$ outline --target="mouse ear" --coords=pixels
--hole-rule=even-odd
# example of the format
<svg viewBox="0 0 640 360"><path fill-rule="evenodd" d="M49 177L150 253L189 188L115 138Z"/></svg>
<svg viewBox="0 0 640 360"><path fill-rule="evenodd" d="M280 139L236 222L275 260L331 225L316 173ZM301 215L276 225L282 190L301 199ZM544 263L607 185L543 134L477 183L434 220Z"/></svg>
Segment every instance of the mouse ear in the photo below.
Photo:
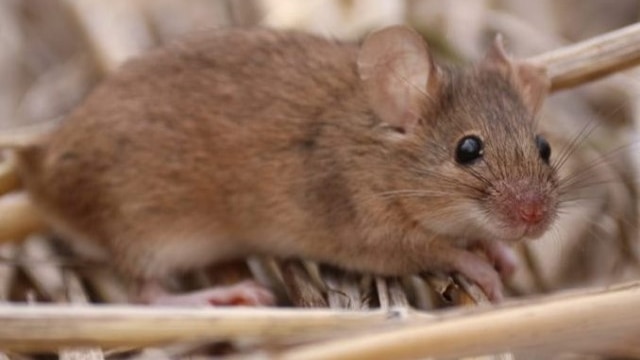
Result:
<svg viewBox="0 0 640 360"><path fill-rule="evenodd" d="M497 69L513 82L514 85L520 94L524 104L532 113L536 113L540 108L545 99L550 87L550 81L546 73L546 69L523 61L514 61L506 52L501 34L497 34L492 45L487 54L483 62L486 65Z"/></svg>
<svg viewBox="0 0 640 360"><path fill-rule="evenodd" d="M525 105L534 115L540 109L549 92L550 86L550 80L547 75L545 68L537 66L524 62L518 62L516 65L517 80L516 84L519 89Z"/></svg>
<svg viewBox="0 0 640 360"><path fill-rule="evenodd" d="M507 53L504 47L504 42L502 34L498 33L495 37L494 40L485 57L484 62L489 65L492 65L503 71L510 71L513 64L511 58Z"/></svg>
<svg viewBox="0 0 640 360"><path fill-rule="evenodd" d="M437 69L430 56L423 38L416 32L406 26L392 26L370 34L363 43L359 52L357 63L358 71L370 104L375 112L387 125L408 133L416 126L420 118L425 103L433 91L436 81Z"/></svg>

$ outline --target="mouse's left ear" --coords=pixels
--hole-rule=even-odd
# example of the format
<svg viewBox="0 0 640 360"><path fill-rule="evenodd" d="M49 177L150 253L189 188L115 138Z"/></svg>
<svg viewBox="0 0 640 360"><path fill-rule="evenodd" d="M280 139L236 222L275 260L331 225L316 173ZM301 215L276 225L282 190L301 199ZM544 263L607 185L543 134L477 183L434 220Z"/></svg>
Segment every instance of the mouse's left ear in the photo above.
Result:
<svg viewBox="0 0 640 360"><path fill-rule="evenodd" d="M417 32L405 26L393 26L372 33L365 40L360 49L357 61L358 70L369 103L372 108L385 124L404 133L410 133L418 123L427 102L434 97L437 87L439 70L433 62L423 39Z"/></svg>
<svg viewBox="0 0 640 360"><path fill-rule="evenodd" d="M540 108L549 91L550 85L550 81L544 68L530 64L525 61L520 61L512 59L505 50L503 40L501 35L497 34L491 47L482 63L486 66L494 68L498 70L511 80L516 88L520 93L525 106L532 112L536 113Z"/></svg>

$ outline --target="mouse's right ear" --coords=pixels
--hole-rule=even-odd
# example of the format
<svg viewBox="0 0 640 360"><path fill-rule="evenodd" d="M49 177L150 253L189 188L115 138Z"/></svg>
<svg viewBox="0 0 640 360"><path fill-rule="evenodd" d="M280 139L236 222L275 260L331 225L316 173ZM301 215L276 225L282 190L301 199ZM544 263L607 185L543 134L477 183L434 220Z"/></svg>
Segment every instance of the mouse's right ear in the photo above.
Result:
<svg viewBox="0 0 640 360"><path fill-rule="evenodd" d="M417 124L423 112L423 108L429 99L433 97L437 82L438 69L433 62L422 37L415 31L405 26L393 26L372 33L365 39L359 52L357 63L358 71L371 107L386 125L405 133L410 133Z"/></svg>
<svg viewBox="0 0 640 360"><path fill-rule="evenodd" d="M550 81L545 68L528 63L525 61L518 61L511 58L506 52L501 34L497 34L483 62L484 65L496 69L506 77L511 80L513 84L520 93L522 99L525 106L534 114L538 112L548 94L550 86Z"/></svg>

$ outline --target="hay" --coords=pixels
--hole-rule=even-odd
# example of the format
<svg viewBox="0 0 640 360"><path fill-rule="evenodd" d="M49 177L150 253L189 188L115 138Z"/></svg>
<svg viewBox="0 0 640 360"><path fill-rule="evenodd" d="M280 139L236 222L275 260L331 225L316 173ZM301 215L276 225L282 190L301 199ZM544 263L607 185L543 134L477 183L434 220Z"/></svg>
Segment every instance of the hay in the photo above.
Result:
<svg viewBox="0 0 640 360"><path fill-rule="evenodd" d="M228 357L233 358L338 359L453 358L494 354L488 358L551 358L560 354L574 358L639 357L640 320L636 316L640 285L636 283L557 296L541 294L638 279L637 153L635 149L639 86L633 69L572 91L565 91L549 99L540 125L556 150L568 147L583 130L589 133L571 153L563 169L568 174L589 170L577 176L574 196L577 200L545 239L520 247L522 266L507 288L512 298L528 295L525 301L489 309L483 292L460 276L438 274L393 278L348 273L329 267L297 260L280 261L258 258L199 271L179 280L184 287L198 288L251 276L274 289L281 304L309 309L202 309L146 308L124 305L128 295L124 281L106 264L87 263L75 257L59 241L39 235L46 228L20 187L10 155L0 165L0 212L0 242L13 241L0 246L0 300L8 301L0 310L0 359L33 359L39 352L62 359L140 359ZM640 25L622 26L637 19L638 5L630 1L602 2L614 10L604 15L601 2L543 1L504 1L497 5L487 1L330 1L301 3L297 0L228 1L190 0L113 0L108 2L23 0L0 2L3 50L0 54L0 116L4 128L60 117L73 108L94 85L126 59L188 31L209 27L267 22L270 26L293 27L348 38L357 38L370 29L398 21L408 22L421 31L440 55L459 62L479 57L497 29L508 39L508 49L548 68L554 90L567 89L637 65L640 55ZM568 43L616 28L621 29L573 46ZM601 11L598 21L584 21L590 11Z"/></svg>

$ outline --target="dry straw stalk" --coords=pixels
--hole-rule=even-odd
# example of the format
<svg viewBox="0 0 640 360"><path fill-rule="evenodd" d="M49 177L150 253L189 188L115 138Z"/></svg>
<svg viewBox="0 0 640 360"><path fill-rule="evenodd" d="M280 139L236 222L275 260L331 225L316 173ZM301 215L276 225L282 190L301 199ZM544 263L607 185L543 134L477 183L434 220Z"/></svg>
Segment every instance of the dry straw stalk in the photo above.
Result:
<svg viewBox="0 0 640 360"><path fill-rule="evenodd" d="M130 306L66 306L62 305L20 306L0 306L0 348L15 351L50 351L69 346L135 347L181 341L246 338L277 342L291 342L297 340L309 340L350 330L351 334L338 339L298 347L286 352L269 355L279 359L387 359L392 358L415 359L432 356L456 357L519 350L541 345L549 349L580 350L604 347L624 336L640 336L640 315L635 314L640 300L640 283L632 283L608 290L544 300L535 299L525 302L493 308L477 308L444 312L436 317L428 317L415 312L266 309L248 308L183 309ZM394 323L390 319L404 319Z"/></svg>
<svg viewBox="0 0 640 360"><path fill-rule="evenodd" d="M640 22L603 35L549 52L529 59L533 63L546 67L551 81L552 91L564 89L576 86L634 66L640 64Z"/></svg>
<svg viewBox="0 0 640 360"><path fill-rule="evenodd" d="M562 350L571 351L603 349L622 338L638 338L640 334L640 314L636 313L640 301L640 282L605 291L542 301L534 300L527 303L488 310L476 308L471 312L455 312L451 314L444 314L436 319L378 331L373 331L336 340L303 346L274 357L278 359L315 360L325 359L350 360L449 358L483 355L507 351L514 352L535 349L538 355L543 351Z"/></svg>
<svg viewBox="0 0 640 360"><path fill-rule="evenodd" d="M106 348L123 347L137 347L183 341L244 338L286 341L297 336L326 336L337 331L367 328L375 324L387 324L389 320L406 318L419 319L427 316L414 312L410 315L397 311L347 311L323 309L313 310L292 309L228 308L197 308L193 309L134 306L5 305L0 307L0 349L15 351L55 351L62 347L79 346L98 346Z"/></svg>

